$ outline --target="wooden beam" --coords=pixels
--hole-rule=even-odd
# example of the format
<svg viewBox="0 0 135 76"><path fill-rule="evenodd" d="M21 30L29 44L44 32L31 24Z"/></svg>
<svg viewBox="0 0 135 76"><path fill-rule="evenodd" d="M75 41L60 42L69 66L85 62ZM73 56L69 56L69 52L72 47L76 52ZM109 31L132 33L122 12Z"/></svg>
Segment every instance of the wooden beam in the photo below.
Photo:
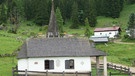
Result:
<svg viewBox="0 0 135 76"><path fill-rule="evenodd" d="M99 56L97 56L96 59L96 76L100 76L99 73L99 67L100 69L99 62Z"/></svg>
<svg viewBox="0 0 135 76"><path fill-rule="evenodd" d="M107 59L105 55L103 58L104 64L103 62L104 68L104 76L107 76Z"/></svg>

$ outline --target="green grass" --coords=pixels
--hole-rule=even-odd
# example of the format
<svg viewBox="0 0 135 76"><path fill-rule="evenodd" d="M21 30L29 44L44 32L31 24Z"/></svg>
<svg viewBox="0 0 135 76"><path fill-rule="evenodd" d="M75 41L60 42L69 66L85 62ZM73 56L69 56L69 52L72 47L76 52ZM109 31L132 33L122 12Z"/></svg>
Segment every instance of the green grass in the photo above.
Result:
<svg viewBox="0 0 135 76"><path fill-rule="evenodd" d="M134 48L135 50L135 45L133 44L128 45L130 44L119 44L111 43L107 43L108 46L107 46L104 44L100 44L96 45L97 48L106 52L107 54L108 61L116 63L120 63L121 65L121 63L127 65L128 66L132 66L133 64L132 63L135 59L135 52Z"/></svg>
<svg viewBox="0 0 135 76"><path fill-rule="evenodd" d="M22 43L16 40L15 38L3 37L0 36L0 54L6 54L6 53L10 54L17 50L18 48L19 47L20 47Z"/></svg>
<svg viewBox="0 0 135 76"><path fill-rule="evenodd" d="M6 57L4 58L0 58L0 76L12 76L12 67L15 67L17 62L16 58L14 57Z"/></svg>

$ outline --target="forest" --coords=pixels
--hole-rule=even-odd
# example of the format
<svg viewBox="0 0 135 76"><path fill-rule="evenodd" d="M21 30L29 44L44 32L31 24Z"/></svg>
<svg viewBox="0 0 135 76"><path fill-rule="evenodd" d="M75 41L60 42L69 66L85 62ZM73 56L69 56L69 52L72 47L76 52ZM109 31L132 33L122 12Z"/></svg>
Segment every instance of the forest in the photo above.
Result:
<svg viewBox="0 0 135 76"><path fill-rule="evenodd" d="M99 16L104 16L114 18L119 18L121 12L125 4L134 4L135 2L134 0L54 0L55 10L55 12L57 8L58 9L60 10L60 14L59 12L64 24L67 20L71 20L72 22L71 28L77 28L81 25L85 25L85 19L88 18L88 22L91 27L95 27L97 23L97 21L96 17ZM0 0L0 24L4 24L9 23L18 26L21 21L31 21L37 24L38 25L42 26L44 25L48 25L49 21L52 0Z"/></svg>

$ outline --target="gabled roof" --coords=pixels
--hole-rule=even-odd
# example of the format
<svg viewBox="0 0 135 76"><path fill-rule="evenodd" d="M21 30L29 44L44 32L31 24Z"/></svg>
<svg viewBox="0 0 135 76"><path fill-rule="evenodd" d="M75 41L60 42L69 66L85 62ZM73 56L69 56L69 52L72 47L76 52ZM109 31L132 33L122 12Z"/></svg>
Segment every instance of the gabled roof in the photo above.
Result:
<svg viewBox="0 0 135 76"><path fill-rule="evenodd" d="M71 57L75 56L79 57L83 56L87 57L85 56L103 56L107 54L103 52L94 48L91 46L90 45L89 41L88 39L72 38L34 38L32 39L27 40L24 44L23 44L21 49L18 54L18 58L22 58L37 57L69 57L73 56Z"/></svg>
<svg viewBox="0 0 135 76"><path fill-rule="evenodd" d="M120 27L116 26L112 26L114 27L110 27L100 28L95 28L94 32L98 32L109 31L116 31L121 30Z"/></svg>

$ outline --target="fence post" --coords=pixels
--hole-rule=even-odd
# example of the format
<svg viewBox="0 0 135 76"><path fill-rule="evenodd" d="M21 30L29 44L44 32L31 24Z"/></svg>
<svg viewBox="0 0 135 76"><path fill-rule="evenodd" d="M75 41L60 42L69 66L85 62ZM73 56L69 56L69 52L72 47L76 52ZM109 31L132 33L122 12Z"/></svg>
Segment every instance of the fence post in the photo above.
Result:
<svg viewBox="0 0 135 76"><path fill-rule="evenodd" d="M76 76L78 76L78 72L76 70Z"/></svg>
<svg viewBox="0 0 135 76"><path fill-rule="evenodd" d="M116 65L114 65L115 71L116 69Z"/></svg>
<svg viewBox="0 0 135 76"><path fill-rule="evenodd" d="M92 73L90 71L90 76L92 76Z"/></svg>
<svg viewBox="0 0 135 76"><path fill-rule="evenodd" d="M48 76L48 69L46 72L46 76Z"/></svg>
<svg viewBox="0 0 135 76"><path fill-rule="evenodd" d="M27 71L27 69L25 69L25 76L28 76Z"/></svg>
<svg viewBox="0 0 135 76"><path fill-rule="evenodd" d="M129 72L129 76L132 76L132 74L133 73Z"/></svg>
<svg viewBox="0 0 135 76"><path fill-rule="evenodd" d="M65 76L65 73L64 70L62 76Z"/></svg>
<svg viewBox="0 0 135 76"><path fill-rule="evenodd" d="M122 71L122 66L120 66L120 74Z"/></svg>

